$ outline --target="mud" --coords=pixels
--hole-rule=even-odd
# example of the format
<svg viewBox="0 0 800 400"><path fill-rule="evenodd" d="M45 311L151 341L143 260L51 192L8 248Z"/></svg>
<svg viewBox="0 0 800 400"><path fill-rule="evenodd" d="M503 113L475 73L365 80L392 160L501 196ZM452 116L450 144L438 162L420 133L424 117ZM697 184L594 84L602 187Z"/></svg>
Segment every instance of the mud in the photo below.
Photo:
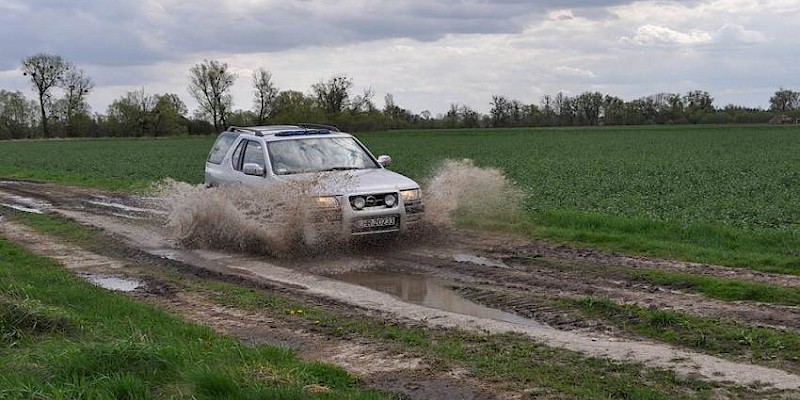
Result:
<svg viewBox="0 0 800 400"><path fill-rule="evenodd" d="M593 321L572 320L570 316L547 306L553 299L591 295L607 297L619 302L686 311L691 314L733 318L748 324L771 326L800 331L800 312L797 308L753 303L716 301L699 295L650 286L614 275L603 276L603 266L677 271L800 287L800 277L760 273L739 269L612 254L510 238L461 231L431 236L422 243L404 240L348 248L330 255L266 257L251 253L180 248L181 242L156 223L115 217L114 212L135 215L138 211L116 207L113 213L105 205L87 204L86 199L112 195L78 189L26 183L0 184L0 194L25 196L53 204L49 210L102 229L118 237L128 245L158 258L184 263L217 275L255 282L266 282L287 291L309 297L318 303L347 304L352 311L384 316L394 320L421 321L435 327L522 333L551 345L616 360L642 362L648 365L673 369L680 374L698 375L713 381L734 381L741 385L763 382L778 388L800 388L800 377L783 371L724 360L624 335ZM440 299L453 298L539 323L527 325L520 320L512 321L478 315L466 315L448 306L437 307L423 299L429 292ZM282 341L290 345L297 335L287 334L282 338L275 338L248 325L235 335L256 342L261 339ZM399 286L395 283L370 286L362 277L377 274L373 282L383 279L386 273L404 275L407 289L386 290L386 286ZM150 208L138 197L116 196L112 202L144 209ZM404 299L403 290L414 293L413 285L424 285L426 293L415 305L411 295ZM25 230L2 222L0 234L10 237ZM37 250L56 255L59 249L48 243ZM36 249L37 242L20 234L16 238ZM420 283L413 283L420 275L425 276ZM84 253L73 258L93 257ZM417 368L409 374L419 377ZM391 372L372 371L373 375ZM380 365L373 360L364 363Z"/></svg>

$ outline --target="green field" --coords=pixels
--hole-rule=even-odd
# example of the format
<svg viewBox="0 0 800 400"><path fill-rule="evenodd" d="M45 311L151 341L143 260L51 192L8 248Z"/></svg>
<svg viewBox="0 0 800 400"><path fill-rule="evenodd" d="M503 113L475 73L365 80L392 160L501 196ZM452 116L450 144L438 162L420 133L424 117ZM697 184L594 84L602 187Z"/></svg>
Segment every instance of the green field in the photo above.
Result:
<svg viewBox="0 0 800 400"><path fill-rule="evenodd" d="M421 179L431 175L441 160L471 158L480 166L500 167L527 195L522 214L500 220L465 221L471 225L624 252L638 253L800 274L800 127L774 126L677 126L673 127L620 127L545 129L491 129L431 131L397 131L365 134L358 136L377 154L389 153L394 159L393 170ZM213 137L189 138L80 140L0 143L0 176L49 180L121 190L139 190L166 176L194 183L202 182L203 163Z"/></svg>

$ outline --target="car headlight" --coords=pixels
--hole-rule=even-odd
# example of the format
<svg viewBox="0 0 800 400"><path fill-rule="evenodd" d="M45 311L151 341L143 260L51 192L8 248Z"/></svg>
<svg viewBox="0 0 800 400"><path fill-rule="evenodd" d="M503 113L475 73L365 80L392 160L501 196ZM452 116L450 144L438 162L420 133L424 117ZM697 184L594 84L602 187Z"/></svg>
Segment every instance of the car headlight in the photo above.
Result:
<svg viewBox="0 0 800 400"><path fill-rule="evenodd" d="M335 208L339 206L338 200L333 196L321 196L319 197L315 197L315 203L317 207L324 208Z"/></svg>
<svg viewBox="0 0 800 400"><path fill-rule="evenodd" d="M386 207L392 207L397 203L397 199L396 195L392 194L388 194L384 196L384 203Z"/></svg>
<svg viewBox="0 0 800 400"><path fill-rule="evenodd" d="M366 205L366 200L363 196L359 196L354 198L350 201L354 209L359 210L363 209Z"/></svg>
<svg viewBox="0 0 800 400"><path fill-rule="evenodd" d="M420 189L411 189L409 190L401 190L400 193L405 204L406 203L416 201L421 199L421 193Z"/></svg>

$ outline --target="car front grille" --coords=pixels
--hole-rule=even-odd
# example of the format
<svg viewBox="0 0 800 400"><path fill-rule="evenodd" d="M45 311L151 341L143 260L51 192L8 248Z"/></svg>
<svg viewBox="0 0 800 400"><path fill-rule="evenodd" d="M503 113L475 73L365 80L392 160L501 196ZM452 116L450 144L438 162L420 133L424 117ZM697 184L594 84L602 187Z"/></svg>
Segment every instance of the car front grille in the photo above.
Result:
<svg viewBox="0 0 800 400"><path fill-rule="evenodd" d="M361 211L353 205L355 199L359 197L364 197L367 203L363 209L368 209L376 207L392 208L397 207L398 202L399 204L398 194L394 192L388 192L386 193L378 193L372 194L354 195L349 197L349 201L351 206L355 211ZM394 205L387 207L384 201L384 199L387 194L393 194L396 200Z"/></svg>

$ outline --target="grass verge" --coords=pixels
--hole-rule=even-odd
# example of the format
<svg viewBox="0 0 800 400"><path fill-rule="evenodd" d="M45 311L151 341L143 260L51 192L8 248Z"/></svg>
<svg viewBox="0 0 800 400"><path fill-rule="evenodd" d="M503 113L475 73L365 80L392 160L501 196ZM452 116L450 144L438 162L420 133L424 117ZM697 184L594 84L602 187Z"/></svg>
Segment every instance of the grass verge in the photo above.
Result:
<svg viewBox="0 0 800 400"><path fill-rule="evenodd" d="M661 287L702 294L710 298L725 301L745 301L794 306L800 305L800 287L785 286L737 279L724 278L707 275L698 275L676 271L653 269L645 269L620 265L601 264L589 262L580 262L546 258L529 258L525 264L534 270L541 268L551 269L556 271L577 273L604 281L613 280L621 280L645 283Z"/></svg>
<svg viewBox="0 0 800 400"><path fill-rule="evenodd" d="M774 329L749 326L735 321L724 319L695 317L682 313L668 310L648 309L631 304L621 305L607 298L586 297L577 299L561 299L556 303L561 307L576 312L582 317L601 319L622 330L627 332L694 349L709 354L725 356L740 361L744 360L754 363L783 369L795 373L800 372L800 335Z"/></svg>
<svg viewBox="0 0 800 400"><path fill-rule="evenodd" d="M800 288L779 286L762 283L705 276L701 276L669 271L647 270L629 272L633 279L639 279L654 285L697 292L716 299L726 301L752 301L773 304L796 306L800 304Z"/></svg>
<svg viewBox="0 0 800 400"><path fill-rule="evenodd" d="M781 230L759 229L744 229L704 223L683 224L628 217L620 217L594 213L563 211L521 211L509 215L486 218L458 218L459 225L470 228L491 230L497 232L517 234L535 240L553 240L579 247L591 248L603 251L659 257L690 262L705 263L773 273L800 275L800 257L796 249L800 248L800 236Z"/></svg>
<svg viewBox="0 0 800 400"><path fill-rule="evenodd" d="M60 217L56 215L19 212L11 212L6 214L11 220L25 224L44 234L55 236L64 241L84 248L91 249L96 245L103 240L100 232L94 228L83 225L73 220Z"/></svg>
<svg viewBox="0 0 800 400"><path fill-rule="evenodd" d="M69 273L53 260L36 256L0 238L0 332L0 398L123 398L232 399L275 398L288 399L329 398L374 399L383 397L379 393L360 389L354 378L339 368L318 363L300 361L288 350L267 346L247 347L231 338L216 334L207 328L184 322L158 309L96 287ZM322 385L330 390L326 393L311 393L304 389L308 385Z"/></svg>

